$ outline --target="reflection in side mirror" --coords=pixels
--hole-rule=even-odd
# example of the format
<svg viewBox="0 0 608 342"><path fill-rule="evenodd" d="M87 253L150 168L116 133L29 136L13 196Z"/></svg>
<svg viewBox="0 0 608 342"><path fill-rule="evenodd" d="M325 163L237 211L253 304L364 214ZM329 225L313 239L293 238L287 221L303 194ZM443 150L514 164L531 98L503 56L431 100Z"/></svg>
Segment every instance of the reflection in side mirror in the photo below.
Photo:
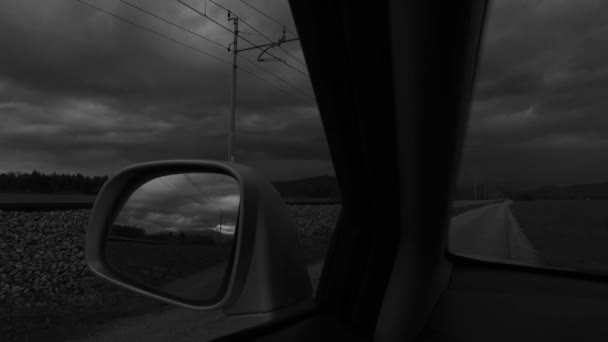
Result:
<svg viewBox="0 0 608 342"><path fill-rule="evenodd" d="M231 270L240 200L240 189L238 181L228 175L211 173L185 173L167 175L152 179L142 185L132 193L116 217L107 237L104 249L106 265L117 275L138 286L142 286L158 294L201 304L219 302L225 293Z"/></svg>

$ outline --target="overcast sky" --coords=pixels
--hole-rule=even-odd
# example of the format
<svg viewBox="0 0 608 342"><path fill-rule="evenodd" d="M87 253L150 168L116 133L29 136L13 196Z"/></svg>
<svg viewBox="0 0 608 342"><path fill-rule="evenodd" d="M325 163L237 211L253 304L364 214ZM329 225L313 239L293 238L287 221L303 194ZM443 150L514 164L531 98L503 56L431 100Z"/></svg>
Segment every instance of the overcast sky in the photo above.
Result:
<svg viewBox="0 0 608 342"><path fill-rule="evenodd" d="M505 180L531 184L566 184L608 181L608 19L608 2L581 0L574 1L562 0L539 1L500 0L493 1L487 25L464 156L462 178L470 180L476 178L481 181Z"/></svg>
<svg viewBox="0 0 608 342"><path fill-rule="evenodd" d="M220 61L141 30L73 0L5 0L0 3L0 119L0 170L80 172L91 175L111 174L132 163L152 160L185 158L224 159L226 154L226 134L230 104L230 54L225 47L233 40L229 32L174 1L127 0L133 4L213 40L218 46L163 22L117 0L87 0L98 7L162 33L225 61ZM510 181L531 184L566 184L608 181L608 1L566 0L535 1L493 0L487 25L466 143L461 180ZM274 180L332 172L326 142L308 78L280 63L253 63L239 59L237 119L237 160L262 166ZM238 0L216 0L262 32L276 39L281 35L281 27ZM295 31L287 1L244 0ZM205 0L186 0L221 24L230 26L224 10ZM290 65L306 73L306 67L280 49L271 52L286 59ZM254 34L253 29L241 23L244 37L258 44L267 40ZM282 47L299 60L303 60L299 43L287 43ZM255 61L258 52L243 52L242 56ZM255 65L267 69L289 85L258 69ZM291 160L279 165L276 160Z"/></svg>
<svg viewBox="0 0 608 342"><path fill-rule="evenodd" d="M0 170L80 172L91 175L111 174L133 163L152 160L185 158L226 159L226 136L230 106L231 76L231 54L226 50L233 36L219 26L175 1L155 1L127 0L132 4L189 29L219 44L215 44L174 27L117 0L86 0L91 4L192 46L226 62L223 62L130 25L74 0L5 0L0 3L0 118ZM331 173L328 150L309 79L282 63L270 62L258 63L239 59L237 118L237 160L267 167L273 178L283 178L302 173ZM248 24L275 40L281 36L282 27L239 1L217 0L220 4L232 10ZM253 6L288 26L287 38L295 37L294 27L287 1L248 0ZM289 64L303 73L307 72L299 42L292 42L270 52L285 58ZM210 2L190 0L186 1L223 25L231 27L225 11ZM267 43L266 38L255 35L252 28L241 22L240 29L244 38L256 44ZM260 51L241 52L243 57L255 62ZM281 164L281 173L273 160L300 160ZM240 48L250 44L240 39ZM275 77L258 68L268 69Z"/></svg>

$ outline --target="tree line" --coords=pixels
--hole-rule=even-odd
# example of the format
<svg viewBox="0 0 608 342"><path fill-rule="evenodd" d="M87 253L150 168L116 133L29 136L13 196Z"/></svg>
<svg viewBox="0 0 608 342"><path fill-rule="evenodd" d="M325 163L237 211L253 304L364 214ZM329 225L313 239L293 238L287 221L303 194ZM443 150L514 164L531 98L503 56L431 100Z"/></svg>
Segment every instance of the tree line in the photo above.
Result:
<svg viewBox="0 0 608 342"><path fill-rule="evenodd" d="M84 176L80 173L74 174L68 174L64 173L60 174L55 173L49 174L42 173L34 169L31 173L21 172L0 173L0 192L9 193L68 193L91 194L97 194L104 183L108 180L108 176L93 176L95 177Z"/></svg>

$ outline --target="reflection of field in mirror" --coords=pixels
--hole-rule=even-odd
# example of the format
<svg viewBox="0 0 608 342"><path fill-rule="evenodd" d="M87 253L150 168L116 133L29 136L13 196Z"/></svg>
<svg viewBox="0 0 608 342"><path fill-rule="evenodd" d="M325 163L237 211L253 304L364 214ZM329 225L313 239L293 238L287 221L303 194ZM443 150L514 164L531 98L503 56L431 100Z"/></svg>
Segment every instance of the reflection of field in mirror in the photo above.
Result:
<svg viewBox="0 0 608 342"><path fill-rule="evenodd" d="M209 244L183 243L171 244L154 242L128 241L118 240L109 240L106 247L107 262L113 270L133 282L146 285L153 289L169 291L172 295L193 300L207 300L218 295L232 250L232 239L224 241L220 244ZM195 279L199 281L201 277L192 278L192 275L207 275L203 278L205 283L204 290L196 294L197 298L191 298L195 295L185 291L191 284L184 283L184 279ZM197 286L201 288L200 281Z"/></svg>

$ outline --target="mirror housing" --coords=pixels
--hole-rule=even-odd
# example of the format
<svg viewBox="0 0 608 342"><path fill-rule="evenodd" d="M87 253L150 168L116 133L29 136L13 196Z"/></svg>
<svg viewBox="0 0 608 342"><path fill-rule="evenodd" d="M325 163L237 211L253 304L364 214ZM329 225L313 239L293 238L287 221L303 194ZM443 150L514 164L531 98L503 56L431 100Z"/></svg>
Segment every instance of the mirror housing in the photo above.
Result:
<svg viewBox="0 0 608 342"><path fill-rule="evenodd" d="M87 230L85 252L87 262L93 273L122 287L166 302L197 310L212 310L222 308L227 315L257 314L285 311L293 312L295 307L310 309L312 302L312 288L302 249L298 242L296 232L283 201L274 186L251 168L236 163L189 160L176 160L144 163L132 166L120 171L106 182L97 196L90 218ZM166 175L193 172L225 174L237 180L240 187L240 206L236 231L236 239L228 282L224 293L217 302L203 305L164 295L138 285L113 272L106 262L104 254L105 241L114 220L130 195L142 184L154 178Z"/></svg>

